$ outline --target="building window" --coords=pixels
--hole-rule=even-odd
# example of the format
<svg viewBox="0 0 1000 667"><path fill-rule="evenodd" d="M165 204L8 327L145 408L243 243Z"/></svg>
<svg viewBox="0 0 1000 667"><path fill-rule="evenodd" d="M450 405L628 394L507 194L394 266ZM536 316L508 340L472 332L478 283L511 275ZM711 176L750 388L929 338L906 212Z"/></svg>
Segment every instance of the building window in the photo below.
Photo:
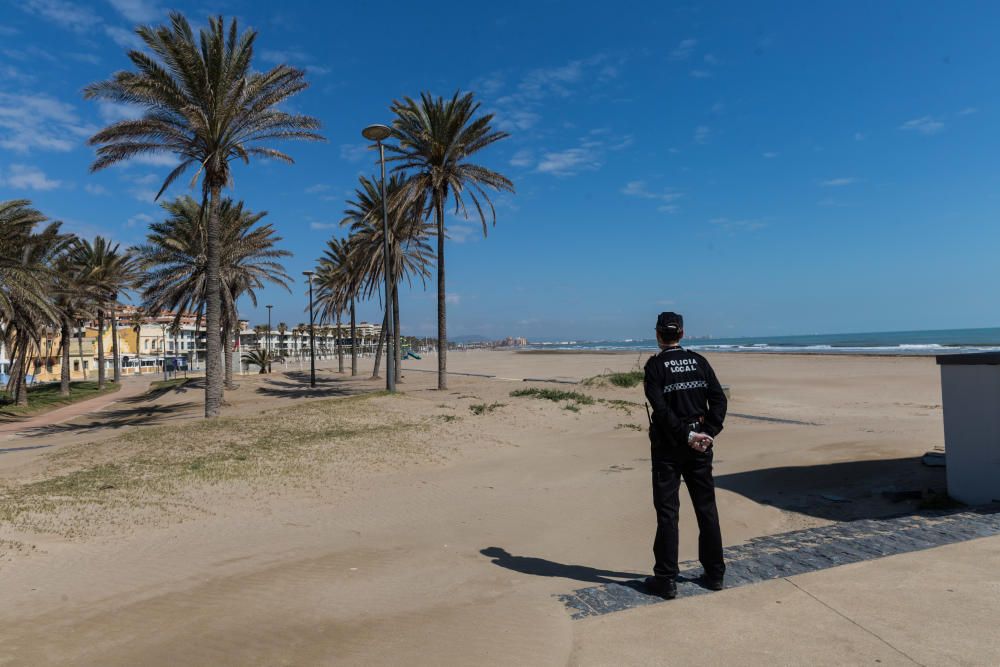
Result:
<svg viewBox="0 0 1000 667"><path fill-rule="evenodd" d="M77 372L79 372L80 368L80 362L78 361L74 361L73 364L73 370Z"/></svg>

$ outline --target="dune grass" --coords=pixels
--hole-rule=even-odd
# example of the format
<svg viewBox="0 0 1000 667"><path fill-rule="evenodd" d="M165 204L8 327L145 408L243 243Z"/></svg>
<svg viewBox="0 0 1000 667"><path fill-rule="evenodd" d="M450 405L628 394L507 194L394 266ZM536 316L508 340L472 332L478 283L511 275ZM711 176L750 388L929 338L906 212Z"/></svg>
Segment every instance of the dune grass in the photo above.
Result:
<svg viewBox="0 0 1000 667"><path fill-rule="evenodd" d="M622 388L630 388L635 387L641 383L644 379L644 371L640 370L631 370L631 371L607 373L587 378L581 383L587 386L602 386L608 384Z"/></svg>
<svg viewBox="0 0 1000 667"><path fill-rule="evenodd" d="M583 405L592 405L596 402L594 398L588 395L579 392L544 388L527 388L510 392L510 396L515 397L528 397L558 402L565 401L573 401L578 404Z"/></svg>
<svg viewBox="0 0 1000 667"><path fill-rule="evenodd" d="M106 394L118 391L121 386L109 381L105 383L105 388L99 391L97 381L79 381L70 383L70 395L65 397L60 395L60 383L50 383L28 388L28 406L18 406L13 404L12 399L7 392L0 392L0 417L21 418L42 414L51 410Z"/></svg>
<svg viewBox="0 0 1000 667"><path fill-rule="evenodd" d="M469 406L470 411L475 415L479 416L489 414L493 412L497 409L506 405L503 403L496 402L489 404L485 403L473 404Z"/></svg>
<svg viewBox="0 0 1000 667"><path fill-rule="evenodd" d="M48 472L43 478L0 487L0 519L21 528L46 531L70 536L91 533L95 526L108 523L127 525L138 514L194 507L185 492L192 487L231 481L250 482L253 488L290 484L309 479L332 465L351 469L376 469L400 465L411 460L426 460L430 447L412 436L426 427L424 421L402 420L383 407L367 404L371 399L385 394L381 393L316 401L246 417L230 417L130 430L111 440L64 449L49 456Z"/></svg>

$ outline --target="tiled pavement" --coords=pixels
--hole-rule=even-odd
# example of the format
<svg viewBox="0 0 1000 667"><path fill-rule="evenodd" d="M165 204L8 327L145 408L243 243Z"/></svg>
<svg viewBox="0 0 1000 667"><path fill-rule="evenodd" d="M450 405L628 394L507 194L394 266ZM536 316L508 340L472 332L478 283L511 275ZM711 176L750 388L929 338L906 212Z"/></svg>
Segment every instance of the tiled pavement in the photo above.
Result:
<svg viewBox="0 0 1000 667"><path fill-rule="evenodd" d="M1000 534L1000 505L972 509L932 512L881 519L865 519L756 538L746 543L726 549L726 586L731 588L773 579L806 573L847 564L911 552ZM664 602L661 598L647 594L641 581L632 581L584 588L559 596L575 619L600 615L646 605ZM702 568L695 562L681 563L681 573L678 579L678 598L708 593L694 581Z"/></svg>

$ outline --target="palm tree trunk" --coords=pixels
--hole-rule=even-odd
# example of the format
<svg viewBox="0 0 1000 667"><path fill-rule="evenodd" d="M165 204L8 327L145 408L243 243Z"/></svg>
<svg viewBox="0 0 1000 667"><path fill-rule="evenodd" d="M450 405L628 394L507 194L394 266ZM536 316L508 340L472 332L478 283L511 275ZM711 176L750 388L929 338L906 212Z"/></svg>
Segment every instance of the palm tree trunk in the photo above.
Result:
<svg viewBox="0 0 1000 667"><path fill-rule="evenodd" d="M61 323L60 333L61 341L61 358L62 356L60 379L60 396L66 397L70 396L70 339L71 335L70 328L68 321L63 320Z"/></svg>
<svg viewBox="0 0 1000 667"><path fill-rule="evenodd" d="M121 382L121 364L118 340L117 312L117 301L111 313L112 348L113 362L113 381L117 384ZM117 300L117 294L114 298Z"/></svg>
<svg viewBox="0 0 1000 667"><path fill-rule="evenodd" d="M225 389L230 390L235 389L235 385L233 381L232 344L232 334L228 323L223 326L222 333L222 338L224 353L224 364L225 380L224 385Z"/></svg>
<svg viewBox="0 0 1000 667"><path fill-rule="evenodd" d="M142 370L141 359L141 327L135 331L136 335L136 354L138 373L141 377Z"/></svg>
<svg viewBox="0 0 1000 667"><path fill-rule="evenodd" d="M352 297L350 307L350 326L352 347L351 350L351 356L352 376L358 376L358 355L356 335L356 324L355 301Z"/></svg>
<svg viewBox="0 0 1000 667"><path fill-rule="evenodd" d="M342 341L341 330L342 319L340 311L338 312L336 322L337 332L336 343L338 358L338 373L344 373L344 358Z"/></svg>
<svg viewBox="0 0 1000 667"><path fill-rule="evenodd" d="M97 336L98 358L98 390L103 389L106 383L105 362L105 356L103 336L104 326L104 313L103 309L99 309L97 314L98 318L98 331Z"/></svg>
<svg viewBox="0 0 1000 667"><path fill-rule="evenodd" d="M435 207L437 232L437 270L438 324L438 390L447 390L446 360L447 350L447 331L445 277L445 246L444 207L443 194L438 194L435 198Z"/></svg>
<svg viewBox="0 0 1000 667"><path fill-rule="evenodd" d="M221 185L213 182L210 188L210 193L207 238L206 303L206 353L205 376L205 418L212 418L220 416L223 399L223 372L220 366L222 349L221 333L222 317L220 251L220 223L218 213ZM216 179L216 174L210 174L209 178Z"/></svg>
<svg viewBox="0 0 1000 667"><path fill-rule="evenodd" d="M16 405L21 406L28 406L28 401L26 380L27 364L28 340L27 334L17 333L17 345L15 366L16 370L16 374L12 374L12 378L14 382L12 394Z"/></svg>
<svg viewBox="0 0 1000 667"><path fill-rule="evenodd" d="M401 340L399 310L398 288L394 279L392 289L392 296L393 320L394 324L393 331L393 346L395 383L399 383L401 376L400 366L401 364L401 348L400 344Z"/></svg>
<svg viewBox="0 0 1000 667"><path fill-rule="evenodd" d="M82 377L85 382L88 378L88 373L84 366L83 351L83 347L82 343L83 337L83 326L82 321L79 324L79 332L77 336L80 369Z"/></svg>
<svg viewBox="0 0 1000 667"><path fill-rule="evenodd" d="M375 358L372 379L378 379L382 354L382 349L386 336L386 319L384 315L378 342L378 345L375 351Z"/></svg>

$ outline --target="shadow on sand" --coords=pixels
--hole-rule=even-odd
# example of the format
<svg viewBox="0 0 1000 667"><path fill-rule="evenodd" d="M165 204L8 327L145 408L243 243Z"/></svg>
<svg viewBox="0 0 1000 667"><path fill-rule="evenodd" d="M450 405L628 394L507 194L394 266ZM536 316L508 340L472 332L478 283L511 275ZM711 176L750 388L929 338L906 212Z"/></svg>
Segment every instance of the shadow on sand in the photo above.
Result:
<svg viewBox="0 0 1000 667"><path fill-rule="evenodd" d="M146 405L139 407L110 410L103 410L88 421L80 421L79 418L64 423L30 428L18 433L23 437L35 438L70 433L82 433L90 430L105 429L117 430L127 426L141 426L154 425L166 422L197 406L195 402L184 402L168 405Z"/></svg>
<svg viewBox="0 0 1000 667"><path fill-rule="evenodd" d="M327 398L351 396L370 391L367 387L350 386L343 382L351 376L343 378L333 378L317 376L317 387L310 387L310 376L308 372L293 371L285 373L277 378L268 378L264 380L262 385L256 389L256 393L277 398Z"/></svg>
<svg viewBox="0 0 1000 667"><path fill-rule="evenodd" d="M611 583L625 583L618 579L634 580L643 578L647 575L629 572L621 572L599 569L581 565L565 564L534 557L514 556L501 547L489 547L481 550L480 553L492 559L492 563L504 568L514 571L535 576L556 577L566 578L588 583L606 584Z"/></svg>
<svg viewBox="0 0 1000 667"><path fill-rule="evenodd" d="M742 495L756 502L820 518L840 521L882 517L915 511L921 494L929 490L942 491L946 488L944 468L925 467L917 457L896 459L864 460L806 466L777 467L715 476L716 487Z"/></svg>
<svg viewBox="0 0 1000 667"><path fill-rule="evenodd" d="M149 390L145 393L123 399L119 402L131 404L137 404L158 399L169 394L180 395L193 391L199 390L204 391L204 378L186 378L184 382L180 384L172 386L167 386Z"/></svg>

